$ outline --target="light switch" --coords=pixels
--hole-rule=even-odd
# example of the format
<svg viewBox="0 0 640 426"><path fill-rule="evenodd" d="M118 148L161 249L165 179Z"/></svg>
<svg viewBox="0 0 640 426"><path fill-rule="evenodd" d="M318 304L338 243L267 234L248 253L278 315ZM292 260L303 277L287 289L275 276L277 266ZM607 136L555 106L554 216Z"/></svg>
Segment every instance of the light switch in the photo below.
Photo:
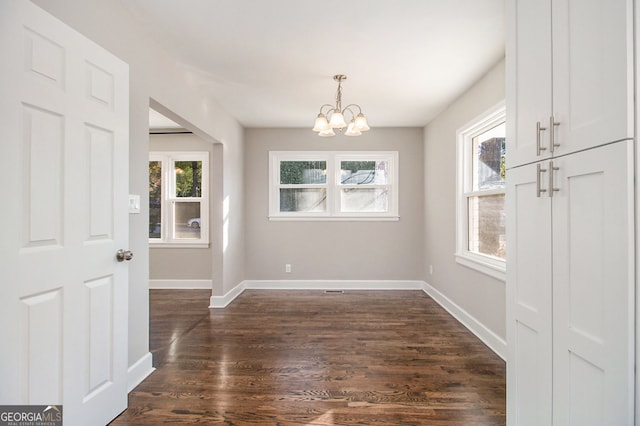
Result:
<svg viewBox="0 0 640 426"><path fill-rule="evenodd" d="M130 194L129 197L129 213L132 214L139 214L140 212L140 195Z"/></svg>

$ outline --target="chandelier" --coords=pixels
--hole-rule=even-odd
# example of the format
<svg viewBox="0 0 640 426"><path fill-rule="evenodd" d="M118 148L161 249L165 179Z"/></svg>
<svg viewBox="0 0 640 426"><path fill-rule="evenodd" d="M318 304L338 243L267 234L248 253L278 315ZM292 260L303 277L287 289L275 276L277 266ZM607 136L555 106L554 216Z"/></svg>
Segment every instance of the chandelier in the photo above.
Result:
<svg viewBox="0 0 640 426"><path fill-rule="evenodd" d="M350 104L342 109L342 90L341 85L342 81L347 79L346 75L338 74L332 78L338 82L338 86L335 106L328 104L321 105L320 112L315 120L315 124L312 130L318 133L322 137L328 137L335 136L334 128L341 132L346 126L345 136L360 136L361 132L369 130L370 128L360 106L356 104ZM351 119L348 125L345 120L345 115L348 111ZM357 115L353 111L357 108Z"/></svg>

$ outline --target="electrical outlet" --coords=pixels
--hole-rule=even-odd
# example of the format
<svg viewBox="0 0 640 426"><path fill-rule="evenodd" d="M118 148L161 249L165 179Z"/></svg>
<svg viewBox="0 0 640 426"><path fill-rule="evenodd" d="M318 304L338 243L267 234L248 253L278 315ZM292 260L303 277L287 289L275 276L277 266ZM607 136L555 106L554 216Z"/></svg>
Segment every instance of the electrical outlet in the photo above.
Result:
<svg viewBox="0 0 640 426"><path fill-rule="evenodd" d="M433 265L429 265L429 274L432 275L433 273Z"/></svg>
<svg viewBox="0 0 640 426"><path fill-rule="evenodd" d="M285 272L287 273L291 273L292 270L291 265L292 264L285 264Z"/></svg>

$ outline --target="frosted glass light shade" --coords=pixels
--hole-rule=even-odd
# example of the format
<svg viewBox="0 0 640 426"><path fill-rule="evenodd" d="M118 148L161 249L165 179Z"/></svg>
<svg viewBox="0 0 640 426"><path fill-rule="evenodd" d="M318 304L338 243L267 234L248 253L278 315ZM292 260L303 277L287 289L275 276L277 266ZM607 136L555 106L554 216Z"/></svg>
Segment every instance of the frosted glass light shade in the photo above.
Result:
<svg viewBox="0 0 640 426"><path fill-rule="evenodd" d="M316 132L320 132L331 128L324 114L320 113L316 118L314 126L312 130Z"/></svg>
<svg viewBox="0 0 640 426"><path fill-rule="evenodd" d="M360 131L366 131L370 129L369 125L368 125L366 117L361 113L359 113L355 120L355 127Z"/></svg>
<svg viewBox="0 0 640 426"><path fill-rule="evenodd" d="M327 128L329 129L320 131L318 135L322 137L330 137L335 136L335 133L332 128Z"/></svg>
<svg viewBox="0 0 640 426"><path fill-rule="evenodd" d="M361 133L357 128L353 119L349 124L346 131L344 132L345 136L357 136L361 135Z"/></svg>
<svg viewBox="0 0 640 426"><path fill-rule="evenodd" d="M330 119L329 124L332 128L336 128L341 129L347 126L344 117L342 113L336 111L332 114Z"/></svg>

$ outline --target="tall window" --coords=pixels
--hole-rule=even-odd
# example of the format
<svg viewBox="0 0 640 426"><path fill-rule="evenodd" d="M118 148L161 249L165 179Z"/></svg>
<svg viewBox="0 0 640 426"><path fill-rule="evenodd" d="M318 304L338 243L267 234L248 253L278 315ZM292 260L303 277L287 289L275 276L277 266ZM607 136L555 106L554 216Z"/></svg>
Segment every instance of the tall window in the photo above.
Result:
<svg viewBox="0 0 640 426"><path fill-rule="evenodd" d="M208 152L151 152L149 159L149 238L151 244L164 244L174 246L182 244L191 246L208 244Z"/></svg>
<svg viewBox="0 0 640 426"><path fill-rule="evenodd" d="M505 158L506 154L505 133L505 108L502 104L458 131L457 161L458 175L457 244L456 258L458 262L500 279L504 280L506 251L505 232Z"/></svg>
<svg viewBox="0 0 640 426"><path fill-rule="evenodd" d="M317 220L355 219L366 220L398 220L398 183L397 174L398 152L309 152L275 151L270 153L270 218L274 220L294 219Z"/></svg>

